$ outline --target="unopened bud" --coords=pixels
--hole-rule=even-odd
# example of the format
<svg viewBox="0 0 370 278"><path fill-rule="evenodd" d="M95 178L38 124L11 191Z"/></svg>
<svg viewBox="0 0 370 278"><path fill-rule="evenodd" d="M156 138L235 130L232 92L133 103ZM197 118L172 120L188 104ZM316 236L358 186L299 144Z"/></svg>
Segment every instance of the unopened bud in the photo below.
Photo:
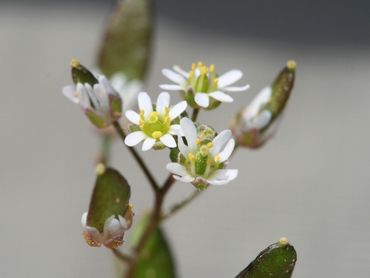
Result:
<svg viewBox="0 0 370 278"><path fill-rule="evenodd" d="M237 114L232 123L231 126L234 136L240 146L251 148L259 148L270 138L271 138L276 131L279 120L282 113L288 100L294 84L296 65L295 61L288 61L286 66L281 71L276 78L272 85L265 88L256 96L248 106L244 108Z"/></svg>

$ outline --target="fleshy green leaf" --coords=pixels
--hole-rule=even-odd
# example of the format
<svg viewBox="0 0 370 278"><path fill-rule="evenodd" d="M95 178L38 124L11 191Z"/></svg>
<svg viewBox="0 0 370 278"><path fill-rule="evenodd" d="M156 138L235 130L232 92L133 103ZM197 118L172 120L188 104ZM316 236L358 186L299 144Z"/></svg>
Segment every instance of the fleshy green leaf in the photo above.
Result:
<svg viewBox="0 0 370 278"><path fill-rule="evenodd" d="M101 232L103 232L106 219L113 215L117 216L119 215L123 216L126 211L129 204L130 194L131 194L130 187L125 179L118 171L111 168L107 168L100 174L98 174L92 196L90 203L87 219L87 225L96 228Z"/></svg>
<svg viewBox="0 0 370 278"><path fill-rule="evenodd" d="M119 0L115 11L107 27L98 57L98 65L102 72L109 78L114 74L120 72L127 76L129 80L136 79L142 80L145 76L150 53L152 26L152 8L151 6L152 0Z"/></svg>
<svg viewBox="0 0 370 278"><path fill-rule="evenodd" d="M279 242L271 245L261 252L254 261L249 264L245 269L236 276L236 278L264 278L268 277L275 278L290 278L293 272L295 264L297 259L297 255L295 250L293 246L289 244L285 238L282 238Z"/></svg>
<svg viewBox="0 0 370 278"><path fill-rule="evenodd" d="M160 227L155 230L155 231L148 240L147 243L142 252L138 263L136 269L134 276L136 278L175 278L176 276L175 263L171 253L170 247L165 235ZM146 226L148 222L148 217L146 216L140 221L136 224L132 234L131 241L130 241L132 245L136 245Z"/></svg>

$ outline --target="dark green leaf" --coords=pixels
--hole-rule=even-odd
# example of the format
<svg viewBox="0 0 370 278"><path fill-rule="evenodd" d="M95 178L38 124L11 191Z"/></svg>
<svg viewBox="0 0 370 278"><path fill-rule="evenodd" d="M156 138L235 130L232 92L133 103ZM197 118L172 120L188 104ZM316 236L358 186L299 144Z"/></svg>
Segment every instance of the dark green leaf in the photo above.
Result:
<svg viewBox="0 0 370 278"><path fill-rule="evenodd" d="M130 191L130 187L124 177L117 171L111 168L107 168L102 174L98 175L96 181L92 196L90 203L87 219L87 225L96 228L101 232L103 232L105 220L113 215L119 215L123 216L127 209L129 202L131 192Z"/></svg>
<svg viewBox="0 0 370 278"><path fill-rule="evenodd" d="M130 79L144 79L146 72L150 53L150 49L152 28L152 10L151 6L152 0L123 0L119 1L110 21L107 28L101 47L98 58L98 66L106 76L110 78L114 74L119 72L125 74Z"/></svg>
<svg viewBox="0 0 370 278"><path fill-rule="evenodd" d="M176 273L174 260L171 253L170 247L167 241L164 233L160 227L155 230L155 231L148 240L147 243L142 252L134 275L135 278L176 278ZM148 219L149 218L145 217L135 225L131 239L131 244L136 245L145 228L147 224Z"/></svg>
<svg viewBox="0 0 370 278"><path fill-rule="evenodd" d="M272 244L260 253L255 260L248 265L243 271L236 276L236 278L290 278L294 269L295 264L297 259L297 255L295 250L293 246L286 242L282 243L281 241L278 243Z"/></svg>

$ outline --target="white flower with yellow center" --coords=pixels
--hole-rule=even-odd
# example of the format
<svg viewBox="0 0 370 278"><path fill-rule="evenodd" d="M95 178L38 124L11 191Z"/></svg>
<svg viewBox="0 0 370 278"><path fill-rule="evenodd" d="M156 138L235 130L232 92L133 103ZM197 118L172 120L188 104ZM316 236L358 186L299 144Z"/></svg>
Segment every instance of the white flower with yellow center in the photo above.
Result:
<svg viewBox="0 0 370 278"><path fill-rule="evenodd" d="M177 146L176 142L173 136L178 134L180 128L179 125L174 123L174 120L187 109L187 105L186 101L183 101L170 108L170 97L167 92L163 92L158 96L155 108L153 109L152 101L147 93L141 92L138 96L138 102L140 114L132 110L127 111L125 115L129 120L141 130L137 131L134 131L127 136L125 140L125 144L131 147L136 145L143 141L142 150L146 151L152 148L156 144L173 148Z"/></svg>
<svg viewBox="0 0 370 278"><path fill-rule="evenodd" d="M215 71L215 67L213 64L208 67L201 62L197 64L193 64L190 72L186 72L186 71L177 66L173 66L173 70L167 69L162 70L163 75L176 84L164 84L160 85L160 89L184 92L185 98L192 107L195 108L199 107L212 109L222 102L233 102L233 98L225 93L230 92L246 91L250 86L248 85L237 87L230 86L234 83L240 80L243 74L240 70L230 70L219 77Z"/></svg>
<svg viewBox="0 0 370 278"><path fill-rule="evenodd" d="M169 163L166 168L173 174L175 179L185 182L191 183L200 189L206 188L209 184L214 185L221 185L226 184L236 178L238 174L238 169L224 169L227 161L234 149L235 143L230 130L224 130L211 140L209 139L202 138L198 132L193 122L187 118L183 118L180 123L182 131L186 138L187 146L180 137L178 141L178 146L181 154L178 160L178 163Z"/></svg>

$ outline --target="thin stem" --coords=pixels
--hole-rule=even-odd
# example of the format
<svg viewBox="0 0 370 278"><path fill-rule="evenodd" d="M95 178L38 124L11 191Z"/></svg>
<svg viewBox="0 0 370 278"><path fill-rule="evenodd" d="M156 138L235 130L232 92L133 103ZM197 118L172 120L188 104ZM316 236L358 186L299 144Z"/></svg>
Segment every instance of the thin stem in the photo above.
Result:
<svg viewBox="0 0 370 278"><path fill-rule="evenodd" d="M109 164L110 156L110 152L112 140L112 135L110 134L102 134L100 135L101 145L101 153L99 154L98 161L100 163L102 163L106 165Z"/></svg>
<svg viewBox="0 0 370 278"><path fill-rule="evenodd" d="M189 196L180 202L172 206L166 214L162 216L161 220L163 221L166 220L171 217L187 205L199 196L204 190L202 191L198 190L194 190Z"/></svg>
<svg viewBox="0 0 370 278"><path fill-rule="evenodd" d="M112 249L113 254L121 261L124 263L130 263L132 259L131 257L121 252L117 249Z"/></svg>
<svg viewBox="0 0 370 278"><path fill-rule="evenodd" d="M157 192L159 188L158 184L154 178L152 174L145 163L140 156L136 151L134 148L128 147L128 149L135 159L140 166L149 182L154 192ZM126 135L124 131L120 125L116 120L114 123L113 121L113 126L114 126L118 134L121 138L124 143L124 141L126 137Z"/></svg>

